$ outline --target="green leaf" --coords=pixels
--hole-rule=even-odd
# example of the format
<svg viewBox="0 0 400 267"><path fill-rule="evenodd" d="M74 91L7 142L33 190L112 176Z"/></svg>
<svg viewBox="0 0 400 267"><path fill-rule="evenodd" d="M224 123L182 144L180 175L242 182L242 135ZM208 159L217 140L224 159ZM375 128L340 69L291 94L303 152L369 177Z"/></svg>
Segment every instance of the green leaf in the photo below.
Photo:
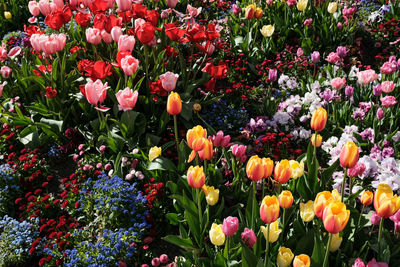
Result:
<svg viewBox="0 0 400 267"><path fill-rule="evenodd" d="M168 218L169 223L173 225L178 225L179 221L178 216L178 214L174 213L167 213L165 217L166 217L167 220Z"/></svg>
<svg viewBox="0 0 400 267"><path fill-rule="evenodd" d="M170 160L166 158L162 157L158 157L151 162L150 163L147 168L147 170L161 170L172 171L176 172L177 170L177 169L174 163Z"/></svg>
<svg viewBox="0 0 400 267"><path fill-rule="evenodd" d="M339 166L339 159L338 159L328 168L322 173L322 180L321 178L322 185L326 185L329 180L332 176L333 174Z"/></svg>
<svg viewBox="0 0 400 267"><path fill-rule="evenodd" d="M324 245L319 237L319 235L315 234L314 237L314 247L311 259L312 259L313 265L318 266L322 266L322 265L324 258L324 254L325 250Z"/></svg>
<svg viewBox="0 0 400 267"><path fill-rule="evenodd" d="M257 266L258 262L258 258L253 252L251 249L249 249L245 243L241 241L242 249L242 266L245 267L252 267Z"/></svg>
<svg viewBox="0 0 400 267"><path fill-rule="evenodd" d="M184 238L186 239L176 236L172 235L168 235L168 236L161 238L164 240L168 242L178 246L185 249L191 250L195 249L195 248L192 242L189 238Z"/></svg>

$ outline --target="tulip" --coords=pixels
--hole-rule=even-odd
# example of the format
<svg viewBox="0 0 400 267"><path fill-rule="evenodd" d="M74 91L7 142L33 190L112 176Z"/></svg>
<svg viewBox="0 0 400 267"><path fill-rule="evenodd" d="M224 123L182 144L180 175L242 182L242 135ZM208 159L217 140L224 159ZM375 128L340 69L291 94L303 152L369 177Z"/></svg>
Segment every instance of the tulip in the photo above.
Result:
<svg viewBox="0 0 400 267"><path fill-rule="evenodd" d="M4 78L9 78L11 76L12 70L11 68L7 66L2 66L4 67L1 67L0 71L0 75Z"/></svg>
<svg viewBox="0 0 400 267"><path fill-rule="evenodd" d="M277 80L277 69L269 69L268 78L269 82L273 82Z"/></svg>
<svg viewBox="0 0 400 267"><path fill-rule="evenodd" d="M163 89L169 92L175 89L177 80L178 80L179 76L178 74L175 74L171 72L167 72L159 76Z"/></svg>
<svg viewBox="0 0 400 267"><path fill-rule="evenodd" d="M299 0L297 3L297 9L302 12L303 11L306 9L308 2L308 0Z"/></svg>
<svg viewBox="0 0 400 267"><path fill-rule="evenodd" d="M389 185L385 184L379 184L374 197L374 207L376 212L380 217L384 218L388 218L393 215L399 210L400 206L400 198L396 196L398 195L393 195L393 192Z"/></svg>
<svg viewBox="0 0 400 267"><path fill-rule="evenodd" d="M332 14L336 12L338 7L338 6L337 2L330 2L328 6L328 9L327 9L330 14Z"/></svg>
<svg viewBox="0 0 400 267"><path fill-rule="evenodd" d="M317 135L317 147L320 147L322 143L322 136L318 134ZM315 146L315 134L313 134L311 138L312 146Z"/></svg>
<svg viewBox="0 0 400 267"><path fill-rule="evenodd" d="M128 51L132 52L134 48L135 44L135 38L134 36L126 35L121 35L118 39L118 50L121 51ZM116 34L118 34L117 32ZM116 35L115 37L117 37Z"/></svg>
<svg viewBox="0 0 400 267"><path fill-rule="evenodd" d="M371 224L376 225L376 226L380 224L381 218L376 212L373 212L371 215L370 220Z"/></svg>
<svg viewBox="0 0 400 267"><path fill-rule="evenodd" d="M302 176L304 172L304 163L302 160L300 163L294 160L290 160L289 163L290 164L291 176L294 179L296 179Z"/></svg>
<svg viewBox="0 0 400 267"><path fill-rule="evenodd" d="M139 65L139 60L130 55L126 55L121 61L121 67L124 72L127 76L131 76L136 72Z"/></svg>
<svg viewBox="0 0 400 267"><path fill-rule="evenodd" d="M223 220L223 223L222 230L225 235L229 237L233 236L237 231L239 226L239 221L237 217L235 217L229 216Z"/></svg>
<svg viewBox="0 0 400 267"><path fill-rule="evenodd" d="M206 140L207 132L202 126L199 125L187 131L186 137L188 145L192 150L199 151L203 150L205 145Z"/></svg>
<svg viewBox="0 0 400 267"><path fill-rule="evenodd" d="M236 144L232 146L232 153L239 161L243 163L245 162L247 158L246 151L247 147L244 145L240 145Z"/></svg>
<svg viewBox="0 0 400 267"><path fill-rule="evenodd" d="M345 227L349 219L350 215L350 211L346 209L346 205L343 203L339 201L331 201L325 208L323 214L323 220L324 226L327 231L332 234L336 234L342 231Z"/></svg>
<svg viewBox="0 0 400 267"><path fill-rule="evenodd" d="M336 90L339 90L346 86L346 80L347 79L338 77L333 79L332 79L330 83L332 87Z"/></svg>
<svg viewBox="0 0 400 267"><path fill-rule="evenodd" d="M6 11L5 10L4 15L5 19L9 19L7 20L12 19L12 14L10 12Z"/></svg>
<svg viewBox="0 0 400 267"><path fill-rule="evenodd" d="M276 221L279 216L279 202L276 196L265 196L261 203L260 212L260 216L263 222L269 224Z"/></svg>
<svg viewBox="0 0 400 267"><path fill-rule="evenodd" d="M213 223L211 228L209 232L209 235L211 243L216 246L220 246L224 244L225 240L225 236L222 230L222 224L219 224Z"/></svg>
<svg viewBox="0 0 400 267"><path fill-rule="evenodd" d="M396 223L399 223L400 221L400 208L395 214L389 217L390 219L391 220Z"/></svg>
<svg viewBox="0 0 400 267"><path fill-rule="evenodd" d="M274 32L274 26L272 25L264 25L260 31L263 36L266 37L271 37Z"/></svg>
<svg viewBox="0 0 400 267"><path fill-rule="evenodd" d="M182 110L182 102L179 94L174 92L171 92L168 98L167 105L167 111L169 114L174 116L180 114Z"/></svg>
<svg viewBox="0 0 400 267"><path fill-rule="evenodd" d="M273 243L276 242L279 237L279 236L282 231L283 230L279 228L279 223L277 220L269 225L269 234L268 232L268 228L264 226L262 226L260 227L266 240L268 239L269 243Z"/></svg>
<svg viewBox="0 0 400 267"><path fill-rule="evenodd" d="M118 12L125 12L131 9L132 4L131 0L116 0L118 7L117 13Z"/></svg>
<svg viewBox="0 0 400 267"><path fill-rule="evenodd" d="M101 31L99 29L95 28L87 28L86 31L86 38L88 43L90 43L94 45L96 45L100 44L102 39L101 35Z"/></svg>
<svg viewBox="0 0 400 267"><path fill-rule="evenodd" d="M243 241L244 241L246 245L252 249L255 243L257 243L257 237L255 235L253 230L246 227L242 233L241 232L241 237Z"/></svg>
<svg viewBox="0 0 400 267"><path fill-rule="evenodd" d="M28 6L29 10L32 15L32 16L36 17L39 16L40 12L39 6L38 2L34 1L29 1Z"/></svg>
<svg viewBox="0 0 400 267"><path fill-rule="evenodd" d="M8 83L5 81L6 82L0 83L0 98L2 96L4 88Z"/></svg>
<svg viewBox="0 0 400 267"><path fill-rule="evenodd" d="M290 178L292 174L291 172L290 163L288 160L282 160L276 164L274 171L274 179L281 184L286 183Z"/></svg>
<svg viewBox="0 0 400 267"><path fill-rule="evenodd" d="M327 191L322 191L324 192L319 192L316 197L314 203L314 211L315 215L319 218L322 218L325 207L333 200L336 200L336 198L331 192Z"/></svg>
<svg viewBox="0 0 400 267"><path fill-rule="evenodd" d="M278 198L279 202L281 208L288 209L292 206L293 202L293 196L291 192L287 190L283 190L285 191L282 191Z"/></svg>
<svg viewBox="0 0 400 267"><path fill-rule="evenodd" d="M250 19L254 18L256 11L256 5L254 4L250 4L252 5L248 5L245 9L245 18L249 20L252 20Z"/></svg>
<svg viewBox="0 0 400 267"><path fill-rule="evenodd" d="M263 178L267 178L271 176L273 171L273 161L269 158L262 158L262 164L264 169L264 173ZM263 179L262 184L262 195L264 195L265 185L265 179Z"/></svg>
<svg viewBox="0 0 400 267"><path fill-rule="evenodd" d="M202 188L205 182L205 175L203 169L203 167L195 166L196 167L191 166L190 167L187 172L187 178L189 186L190 186L197 189Z"/></svg>
<svg viewBox="0 0 400 267"><path fill-rule="evenodd" d="M385 262L377 262L375 258L372 259L372 260L367 263L367 267L388 267L389 265Z"/></svg>
<svg viewBox="0 0 400 267"><path fill-rule="evenodd" d="M301 254L301 255L296 256L293 261L293 267L309 267L311 262L309 256L305 254Z"/></svg>
<svg viewBox="0 0 400 267"><path fill-rule="evenodd" d="M123 90L120 90L116 95L117 100L119 104L118 106L119 110L127 111L132 110L135 106L137 101L138 95L138 91L134 91L128 87Z"/></svg>
<svg viewBox="0 0 400 267"><path fill-rule="evenodd" d="M102 104L104 101L107 95L107 89L109 88L107 83L103 84L100 79L95 81L97 82L93 82L91 79L85 86L85 95L89 103L96 106L96 107Z"/></svg>
<svg viewBox="0 0 400 267"><path fill-rule="evenodd" d="M206 139L204 148L202 149L204 150L199 151L199 156L203 161L206 160L211 160L213 156L213 144L211 140Z"/></svg>
<svg viewBox="0 0 400 267"><path fill-rule="evenodd" d="M206 197L206 201L208 205L213 206L218 202L219 198L219 189L214 189L214 187L212 186L205 186L204 184L203 189L204 193L205 192Z"/></svg>
<svg viewBox="0 0 400 267"><path fill-rule="evenodd" d="M369 191L364 191L361 196L361 204L362 202L363 206L367 206L371 205L371 204L373 200L373 193Z"/></svg>
<svg viewBox="0 0 400 267"><path fill-rule="evenodd" d="M334 234L333 233L332 238L329 249L330 252L334 252L338 250L342 242L343 238L338 235L340 234Z"/></svg>
<svg viewBox="0 0 400 267"><path fill-rule="evenodd" d="M314 202L311 200L310 200L306 203L300 203L300 216L304 222L308 222L312 221L315 215L314 210Z"/></svg>
<svg viewBox="0 0 400 267"><path fill-rule="evenodd" d="M290 249L285 247L280 247L277 258L277 266L280 267L289 267L294 257L294 255Z"/></svg>
<svg viewBox="0 0 400 267"><path fill-rule="evenodd" d="M359 71L357 74L358 82L363 85L367 85L367 84L371 83L379 78L378 74L372 69L367 69L369 70Z"/></svg>
<svg viewBox="0 0 400 267"><path fill-rule="evenodd" d="M163 150L159 147L156 146L152 147L149 151L149 157L148 157L150 162L157 158L161 155L162 151Z"/></svg>
<svg viewBox="0 0 400 267"><path fill-rule="evenodd" d="M238 5L234 4L232 6L232 11L234 15L236 15L240 14L241 10L241 9Z"/></svg>
<svg viewBox="0 0 400 267"><path fill-rule="evenodd" d="M254 16L256 19L260 19L262 17L263 13L262 9L260 8L256 8L256 10Z"/></svg>
<svg viewBox="0 0 400 267"><path fill-rule="evenodd" d="M343 147L340 154L340 163L343 168L351 168L355 166L359 158L359 148L353 143L355 142L348 141Z"/></svg>
<svg viewBox="0 0 400 267"><path fill-rule="evenodd" d="M382 108L378 108L377 111L376 115L377 119L381 120L382 119L384 118L384 112Z"/></svg>
<svg viewBox="0 0 400 267"><path fill-rule="evenodd" d="M111 34L106 31L107 30L102 30L101 33L102 40L107 44L110 44L113 40Z"/></svg>
<svg viewBox="0 0 400 267"><path fill-rule="evenodd" d="M178 0L167 0L167 3L168 7L174 9L176 6L178 2Z"/></svg>
<svg viewBox="0 0 400 267"><path fill-rule="evenodd" d="M217 147L222 147L226 148L230 146L230 141L231 137L229 135L225 136L224 135L223 131L219 130L216 135L212 137L212 141L214 146Z"/></svg>
<svg viewBox="0 0 400 267"><path fill-rule="evenodd" d="M246 168L247 177L253 181L258 181L264 177L264 167L262 159L257 156L259 155L255 155L251 157L247 163Z"/></svg>
<svg viewBox="0 0 400 267"><path fill-rule="evenodd" d="M319 108L313 113L311 121L311 128L315 131L319 132L323 130L325 127L327 120L327 113L325 109L323 108Z"/></svg>
<svg viewBox="0 0 400 267"><path fill-rule="evenodd" d="M123 34L121 27L117 26L114 26L111 31L111 35L114 42L119 42L119 39Z"/></svg>

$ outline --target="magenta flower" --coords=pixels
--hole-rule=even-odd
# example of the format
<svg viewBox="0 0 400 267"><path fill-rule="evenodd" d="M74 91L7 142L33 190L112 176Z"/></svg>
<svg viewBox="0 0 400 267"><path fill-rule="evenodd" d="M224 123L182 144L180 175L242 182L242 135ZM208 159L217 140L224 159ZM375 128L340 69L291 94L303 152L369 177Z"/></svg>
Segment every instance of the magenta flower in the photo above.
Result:
<svg viewBox="0 0 400 267"><path fill-rule="evenodd" d="M230 140L231 139L230 135L224 136L224 134L222 130L218 131L216 135L211 138L214 147L222 147L226 148L230 146L231 145Z"/></svg>
<svg viewBox="0 0 400 267"><path fill-rule="evenodd" d="M235 157L241 162L243 163L245 162L247 158L246 151L247 147L243 145L240 145L236 144L232 146L232 152Z"/></svg>
<svg viewBox="0 0 400 267"><path fill-rule="evenodd" d="M253 230L246 227L242 233L241 232L241 237L242 239L246 244L249 248L253 248L254 245L257 241L257 237L255 235Z"/></svg>
<svg viewBox="0 0 400 267"><path fill-rule="evenodd" d="M233 236L237 231L239 226L239 221L237 217L234 217L230 216L226 218L225 218L223 222L222 230L225 235L231 237L229 236Z"/></svg>
<svg viewBox="0 0 400 267"><path fill-rule="evenodd" d="M391 107L398 103L397 102L396 98L393 96L388 96L384 97L380 99L383 107L389 108L390 107Z"/></svg>
<svg viewBox="0 0 400 267"><path fill-rule="evenodd" d="M381 220L381 217L375 212L374 211L371 215L371 216L370 220L373 225L379 225Z"/></svg>

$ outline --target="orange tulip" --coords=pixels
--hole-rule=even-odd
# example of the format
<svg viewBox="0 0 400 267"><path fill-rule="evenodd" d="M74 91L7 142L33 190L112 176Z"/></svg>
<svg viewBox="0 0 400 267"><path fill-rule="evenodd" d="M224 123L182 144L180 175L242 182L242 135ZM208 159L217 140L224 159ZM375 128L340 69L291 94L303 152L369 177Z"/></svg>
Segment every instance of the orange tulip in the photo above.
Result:
<svg viewBox="0 0 400 267"><path fill-rule="evenodd" d="M319 192L316 197L314 203L314 211L315 215L319 218L322 218L325 207L332 201L340 200L340 195L337 190L333 190L332 192L327 191Z"/></svg>
<svg viewBox="0 0 400 267"><path fill-rule="evenodd" d="M364 206L368 206L372 203L373 199L373 193L370 191L364 191L361 196L361 202Z"/></svg>
<svg viewBox="0 0 400 267"><path fill-rule="evenodd" d="M285 191L282 191L278 198L279 200L280 207L287 209L291 207L293 203L293 196L291 192L287 190L283 190Z"/></svg>
<svg viewBox="0 0 400 267"><path fill-rule="evenodd" d="M262 162L264 170L264 174L263 178L267 178L271 176L272 175L273 167L273 161L269 158L262 158Z"/></svg>
<svg viewBox="0 0 400 267"><path fill-rule="evenodd" d="M171 92L168 98L167 105L167 112L171 115L177 115L181 113L182 109L182 102L179 94L175 92Z"/></svg>
<svg viewBox="0 0 400 267"><path fill-rule="evenodd" d="M319 108L313 113L311 121L311 128L316 131L322 131L325 127L327 120L327 113L325 109L323 108Z"/></svg>
<svg viewBox="0 0 400 267"><path fill-rule="evenodd" d="M397 195L393 195L393 192L389 185L385 184L379 184L374 197L374 205L376 212L379 216L383 218L387 218L393 215L397 212L400 207L400 199Z"/></svg>
<svg viewBox="0 0 400 267"><path fill-rule="evenodd" d="M287 182L290 178L291 177L291 173L290 164L288 160L283 160L276 164L274 174L274 179L278 182L282 184Z"/></svg>
<svg viewBox="0 0 400 267"><path fill-rule="evenodd" d="M293 261L293 267L309 267L311 262L309 256L305 254L301 254L301 255L296 256Z"/></svg>
<svg viewBox="0 0 400 267"><path fill-rule="evenodd" d="M322 143L322 136L318 134L317 135L317 147L320 147ZM313 134L311 138L312 145L315 146L315 134Z"/></svg>
<svg viewBox="0 0 400 267"><path fill-rule="evenodd" d="M193 188L202 188L205 183L205 175L203 169L203 167L195 166L196 167L191 166L190 167L187 172L187 178L189 186L190 186Z"/></svg>
<svg viewBox="0 0 400 267"><path fill-rule="evenodd" d="M213 144L211 140L207 140L203 149L204 150L199 151L199 157L203 160L211 160L213 156Z"/></svg>
<svg viewBox="0 0 400 267"><path fill-rule="evenodd" d="M263 222L268 224L273 222L277 220L279 216L279 202L276 196L265 196L261 203L260 212L260 216Z"/></svg>
<svg viewBox="0 0 400 267"><path fill-rule="evenodd" d="M257 8L255 12L254 16L256 19L260 19L261 18L263 14L263 10L261 8Z"/></svg>
<svg viewBox="0 0 400 267"><path fill-rule="evenodd" d="M345 227L349 219L350 215L350 211L346 209L346 205L343 203L339 201L331 201L325 208L323 214L323 221L325 229L330 233L335 234L336 234L342 231Z"/></svg>
<svg viewBox="0 0 400 267"><path fill-rule="evenodd" d="M257 181L263 178L264 176L264 167L262 159L257 156L259 155L255 155L251 157L247 163L246 168L247 177L253 181Z"/></svg>
<svg viewBox="0 0 400 267"><path fill-rule="evenodd" d="M206 141L207 141L206 136L207 138L207 131L201 126L199 125L187 131L187 135L186 135L188 146L192 149L196 151L200 151L204 149Z"/></svg>
<svg viewBox="0 0 400 267"><path fill-rule="evenodd" d="M343 168L353 168L356 164L359 158L359 149L355 144L354 142L348 141L343 147L340 154L340 163Z"/></svg>

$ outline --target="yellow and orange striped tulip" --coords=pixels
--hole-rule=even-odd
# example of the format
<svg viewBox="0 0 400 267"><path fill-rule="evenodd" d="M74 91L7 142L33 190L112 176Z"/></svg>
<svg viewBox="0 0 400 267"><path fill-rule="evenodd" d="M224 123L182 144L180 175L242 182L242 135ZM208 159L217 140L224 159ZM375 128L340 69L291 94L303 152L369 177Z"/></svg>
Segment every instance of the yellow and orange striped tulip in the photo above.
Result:
<svg viewBox="0 0 400 267"><path fill-rule="evenodd" d="M263 222L268 224L274 222L278 219L279 215L279 202L276 196L265 196L261 203L260 212L260 216Z"/></svg>

